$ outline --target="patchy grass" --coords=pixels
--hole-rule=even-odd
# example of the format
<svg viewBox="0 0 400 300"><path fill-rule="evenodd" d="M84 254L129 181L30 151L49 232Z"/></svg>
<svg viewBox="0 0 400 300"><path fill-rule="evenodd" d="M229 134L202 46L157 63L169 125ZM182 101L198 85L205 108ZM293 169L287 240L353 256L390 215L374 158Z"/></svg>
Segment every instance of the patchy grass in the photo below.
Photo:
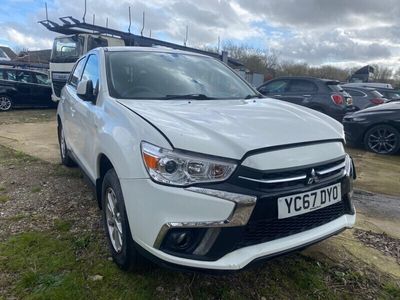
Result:
<svg viewBox="0 0 400 300"><path fill-rule="evenodd" d="M0 203L5 203L10 200L9 196L7 195L0 195Z"/></svg>
<svg viewBox="0 0 400 300"><path fill-rule="evenodd" d="M0 192L6 191L6 188L4 186L0 186Z"/></svg>
<svg viewBox="0 0 400 300"><path fill-rule="evenodd" d="M18 298L33 299L149 299L157 298L166 299L176 298L219 299L287 298L308 299L351 299L359 295L363 297L367 293L374 298L384 298L397 297L399 292L398 284L389 280L380 281L368 273L357 273L348 268L327 264L296 254L271 261L263 266L230 275L219 276L179 273L153 267L140 272L128 273L120 270L109 260L101 233L97 232L89 234L74 234L66 231L62 236L52 231L42 232L35 231L21 234L12 237L0 245L0 268L5 275L8 293L5 297L12 295ZM96 274L99 280L92 280Z"/></svg>
<svg viewBox="0 0 400 300"><path fill-rule="evenodd" d="M354 160L357 172L357 179L355 182L355 187L372 192L390 195L399 196L400 194L400 155L379 155L374 153L347 147L347 150Z"/></svg>
<svg viewBox="0 0 400 300"><path fill-rule="evenodd" d="M55 229L59 231L66 232L70 230L72 226L72 223L70 221L66 220L57 219L55 220L54 221L54 225Z"/></svg>
<svg viewBox="0 0 400 300"><path fill-rule="evenodd" d="M52 175L55 176L66 177L83 178L82 172L78 169L80 168L68 168L62 165L56 165L53 170Z"/></svg>
<svg viewBox="0 0 400 300"><path fill-rule="evenodd" d="M37 186L36 186L32 188L31 191L33 193L37 193L41 191L41 187Z"/></svg>
<svg viewBox="0 0 400 300"><path fill-rule="evenodd" d="M8 220L12 222L17 222L25 218L26 216L25 214L21 213L14 215L10 217L9 216L7 220Z"/></svg>
<svg viewBox="0 0 400 300"><path fill-rule="evenodd" d="M5 112L1 112L0 117L0 125L8 124L25 123L45 122L50 121L54 121L56 117L56 109L44 109L40 110L34 109L17 109L11 111Z"/></svg>
<svg viewBox="0 0 400 300"><path fill-rule="evenodd" d="M7 147L1 146L0 144L0 165L12 167L16 166L25 165L29 163L36 162L40 161L37 158L30 156L20 151L16 151Z"/></svg>

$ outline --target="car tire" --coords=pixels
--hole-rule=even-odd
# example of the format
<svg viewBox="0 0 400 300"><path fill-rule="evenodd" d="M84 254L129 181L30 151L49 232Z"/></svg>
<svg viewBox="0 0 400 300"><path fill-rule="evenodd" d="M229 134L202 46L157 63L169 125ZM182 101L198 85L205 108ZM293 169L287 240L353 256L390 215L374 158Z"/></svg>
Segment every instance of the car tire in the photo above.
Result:
<svg viewBox="0 0 400 300"><path fill-rule="evenodd" d="M400 148L400 132L393 127L389 125L378 125L373 127L367 131L364 137L364 144L366 148L370 151L380 154L384 154L389 155L394 154L398 152Z"/></svg>
<svg viewBox="0 0 400 300"><path fill-rule="evenodd" d="M12 109L13 107L13 101L11 97L7 95L0 95L0 111L8 111Z"/></svg>
<svg viewBox="0 0 400 300"><path fill-rule="evenodd" d="M62 124L60 123L58 127L58 134L59 146L61 162L64 165L68 167L72 167L76 166L76 164L72 158L71 158L69 149L68 148L65 139L63 128Z"/></svg>
<svg viewBox="0 0 400 300"><path fill-rule="evenodd" d="M139 270L146 266L146 260L136 249L131 233L129 225L122 192L118 177L114 169L110 169L105 175L102 184L102 207L103 223L109 247L113 261L123 270Z"/></svg>

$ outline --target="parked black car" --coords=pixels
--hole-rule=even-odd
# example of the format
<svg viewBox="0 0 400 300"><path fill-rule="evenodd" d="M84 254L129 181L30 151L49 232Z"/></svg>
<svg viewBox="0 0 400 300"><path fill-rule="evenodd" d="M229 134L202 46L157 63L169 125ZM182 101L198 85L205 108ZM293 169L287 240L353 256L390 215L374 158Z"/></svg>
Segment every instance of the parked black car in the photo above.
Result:
<svg viewBox="0 0 400 300"><path fill-rule="evenodd" d="M400 147L400 102L394 101L377 106L365 109L344 117L343 122L347 142L352 145L357 146L363 146L371 151L382 154L393 154L399 151Z"/></svg>
<svg viewBox="0 0 400 300"><path fill-rule="evenodd" d="M311 77L282 77L266 82L257 89L261 94L273 98L286 101L308 107L326 114L334 118L339 121L342 121L344 115L355 108L352 107L352 99L350 95L345 92L339 84L339 81L322 79Z"/></svg>
<svg viewBox="0 0 400 300"><path fill-rule="evenodd" d="M344 91L345 91L351 96L353 101L353 106L357 109L355 110L359 110L385 103L388 101L384 96L375 89L373 88L351 87L347 87L343 86Z"/></svg>
<svg viewBox="0 0 400 300"><path fill-rule="evenodd" d="M55 107L58 105L51 100L51 87L50 82L46 73L31 70L4 68L0 68L0 111L6 111L16 107Z"/></svg>

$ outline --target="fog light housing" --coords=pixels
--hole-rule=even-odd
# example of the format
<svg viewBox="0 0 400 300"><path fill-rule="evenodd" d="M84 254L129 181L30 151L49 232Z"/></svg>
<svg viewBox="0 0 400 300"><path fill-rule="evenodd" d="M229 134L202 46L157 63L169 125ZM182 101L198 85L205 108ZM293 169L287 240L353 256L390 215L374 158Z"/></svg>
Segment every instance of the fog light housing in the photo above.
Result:
<svg viewBox="0 0 400 300"><path fill-rule="evenodd" d="M202 239L204 235L206 230L201 228L171 228L168 232L163 241L160 249L166 252L173 254L188 254L188 255L192 254Z"/></svg>

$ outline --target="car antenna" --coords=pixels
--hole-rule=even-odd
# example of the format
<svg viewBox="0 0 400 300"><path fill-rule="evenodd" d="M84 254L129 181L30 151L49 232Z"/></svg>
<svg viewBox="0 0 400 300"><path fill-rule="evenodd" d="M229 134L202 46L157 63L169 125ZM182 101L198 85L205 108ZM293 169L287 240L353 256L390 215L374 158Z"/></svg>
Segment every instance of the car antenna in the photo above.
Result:
<svg viewBox="0 0 400 300"><path fill-rule="evenodd" d="M108 16L106 19L106 28L108 28Z"/></svg>
<svg viewBox="0 0 400 300"><path fill-rule="evenodd" d="M128 33L131 33L130 28L131 30L131 8L129 5L129 11L128 9L129 15L129 22Z"/></svg>
<svg viewBox="0 0 400 300"><path fill-rule="evenodd" d="M84 14L82 20L83 18L83 23L85 23L85 19L87 8L87 1L85 0L84 3Z"/></svg>
<svg viewBox="0 0 400 300"><path fill-rule="evenodd" d="M145 11L143 11L142 22L141 36L143 36L143 32L145 27Z"/></svg>
<svg viewBox="0 0 400 300"><path fill-rule="evenodd" d="M95 14L93 14L93 27L95 24ZM94 34L94 29L93 32Z"/></svg>
<svg viewBox="0 0 400 300"><path fill-rule="evenodd" d="M186 25L186 31L185 35L184 46L186 47L188 39L188 25Z"/></svg>
<svg viewBox="0 0 400 300"><path fill-rule="evenodd" d="M48 23L49 18L48 20L48 13L47 2L45 2L45 10L46 20Z"/></svg>

